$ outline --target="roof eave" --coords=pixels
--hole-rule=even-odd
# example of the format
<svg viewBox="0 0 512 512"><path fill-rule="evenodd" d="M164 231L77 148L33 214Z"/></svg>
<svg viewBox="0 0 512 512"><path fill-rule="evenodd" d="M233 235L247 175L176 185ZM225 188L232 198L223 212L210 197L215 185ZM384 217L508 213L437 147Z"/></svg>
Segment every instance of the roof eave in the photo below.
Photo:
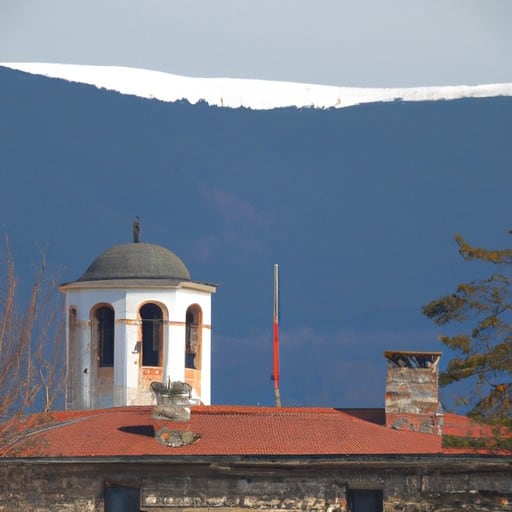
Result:
<svg viewBox="0 0 512 512"><path fill-rule="evenodd" d="M152 288L177 289L188 289L197 291L201 291L209 293L215 293L217 288L215 284L193 281L166 279L117 279L113 280L79 281L68 282L59 285L59 291L64 293L70 290L95 289L129 289Z"/></svg>
<svg viewBox="0 0 512 512"><path fill-rule="evenodd" d="M253 466L268 467L284 466L291 467L345 466L346 467L370 464L382 467L423 467L426 463L446 469L462 467L467 469L469 461L474 466L510 469L512 462L512 455L480 454L450 454L440 453L394 454L336 454L328 455L324 454L278 455L167 455L110 456L58 457L0 457L0 465L12 463L27 465L48 464L139 464L209 465L212 470L223 471L229 469L229 465L235 467Z"/></svg>

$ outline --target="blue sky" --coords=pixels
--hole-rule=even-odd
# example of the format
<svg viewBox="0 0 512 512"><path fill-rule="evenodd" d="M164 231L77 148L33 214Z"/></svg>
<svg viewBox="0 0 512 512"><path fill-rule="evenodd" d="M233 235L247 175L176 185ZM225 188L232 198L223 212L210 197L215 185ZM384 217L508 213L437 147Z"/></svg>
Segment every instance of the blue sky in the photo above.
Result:
<svg viewBox="0 0 512 512"><path fill-rule="evenodd" d="M1 0L0 5L0 61L36 61L133 66L192 76L218 76L268 79L350 86L389 87L402 86L447 85L512 82L512 30L512 2L500 0L412 0L396 0L389 2L378 0L281 0L222 0L210 1L188 0L86 0Z"/></svg>

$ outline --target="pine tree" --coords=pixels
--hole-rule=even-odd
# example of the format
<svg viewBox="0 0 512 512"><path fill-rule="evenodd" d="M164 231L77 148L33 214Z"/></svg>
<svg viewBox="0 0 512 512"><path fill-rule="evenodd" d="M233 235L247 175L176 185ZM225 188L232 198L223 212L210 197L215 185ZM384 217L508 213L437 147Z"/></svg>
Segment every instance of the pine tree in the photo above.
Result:
<svg viewBox="0 0 512 512"><path fill-rule="evenodd" d="M440 374L440 385L445 386L456 382L465 381L471 383L471 391L461 400L472 407L468 415L479 421L512 427L512 276L510 271L512 263L512 249L492 250L469 245L459 234L455 238L461 255L466 261L477 260L494 265L499 272L494 272L487 278L459 284L455 292L433 301L423 307L423 313L438 325L459 324L465 332L451 336L443 335L439 338L455 355L448 363L446 370Z"/></svg>

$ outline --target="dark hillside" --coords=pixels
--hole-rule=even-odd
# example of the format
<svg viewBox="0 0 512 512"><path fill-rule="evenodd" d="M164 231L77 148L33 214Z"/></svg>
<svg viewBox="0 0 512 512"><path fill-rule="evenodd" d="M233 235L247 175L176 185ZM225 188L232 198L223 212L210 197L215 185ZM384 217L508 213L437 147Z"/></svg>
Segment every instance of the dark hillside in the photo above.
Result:
<svg viewBox="0 0 512 512"><path fill-rule="evenodd" d="M63 281L75 279L102 250L131 239L131 220L138 214L142 220L142 239L169 247L185 261L194 278L220 284L214 300L214 398L215 402L272 404L271 365L272 265L277 262L281 265L282 393L284 403L341 406L380 406L384 375L383 349L439 350L436 329L419 314L422 304L453 288L455 282L478 271L459 262L451 236L458 231L479 245L507 245L506 231L511 228L512 151L510 141L512 98L472 99L436 102L372 104L332 111L285 109L270 111L232 110L185 103L163 103L0 68L0 230L8 233L21 271L28 271L38 244L46 249L51 265L63 268Z"/></svg>

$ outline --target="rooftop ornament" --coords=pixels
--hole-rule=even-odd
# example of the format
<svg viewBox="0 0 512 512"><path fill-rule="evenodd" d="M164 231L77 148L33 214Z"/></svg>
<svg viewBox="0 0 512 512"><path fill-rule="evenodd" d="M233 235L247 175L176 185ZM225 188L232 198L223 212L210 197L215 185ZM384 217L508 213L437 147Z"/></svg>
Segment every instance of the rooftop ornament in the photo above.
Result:
<svg viewBox="0 0 512 512"><path fill-rule="evenodd" d="M160 382L151 382L151 388L156 397L157 403L156 407L153 409L152 418L156 420L171 422L187 422L190 420L191 406L198 404L197 400L191 398L192 388L189 384L179 381L171 382L169 378L167 385ZM166 446L175 447L183 446L191 444L201 437L200 435L190 431L176 430L164 426L155 433L155 437L158 441Z"/></svg>
<svg viewBox="0 0 512 512"><path fill-rule="evenodd" d="M133 223L133 243L139 243L140 241L140 219L137 215L134 220Z"/></svg>

